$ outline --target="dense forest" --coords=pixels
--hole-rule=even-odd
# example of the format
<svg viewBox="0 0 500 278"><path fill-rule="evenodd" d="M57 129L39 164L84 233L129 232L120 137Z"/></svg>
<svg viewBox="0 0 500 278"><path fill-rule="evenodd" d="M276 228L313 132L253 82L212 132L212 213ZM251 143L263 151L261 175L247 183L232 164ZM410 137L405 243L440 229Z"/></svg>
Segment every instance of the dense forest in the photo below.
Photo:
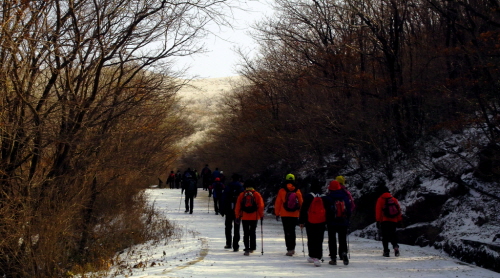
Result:
<svg viewBox="0 0 500 278"><path fill-rule="evenodd" d="M443 142L444 137L474 128L474 136L465 138L462 147L473 153L473 157L454 152L454 163L471 165L475 176L485 181L497 183L500 177L499 115L500 3L488 0L377 0L273 1L275 15L255 25L253 35L260 46L257 57L247 57L242 50L240 73L246 80L226 97L215 126L201 143L187 147L179 143L196 130L186 119L175 92L187 83L181 79L182 73L172 71L172 57L190 55L202 50L197 43L207 23L229 24L220 9L227 2L206 0L193 1L123 0L70 1L48 0L44 1L4 1L0 8L0 91L0 172L0 273L9 277L59 277L71 272L93 271L106 266L113 254L127 246L167 235L171 228L167 220L158 218L154 209L147 206L142 191L146 180L166 174L166 169L206 164L217 165L228 173L237 172L246 176L267 175L268 181L279 180L287 171L299 171L305 165L327 166L334 171L351 167L353 172L371 168L392 180L395 168L404 160L427 166L432 173L471 188L452 164L427 163L441 151L451 152ZM426 157L419 150L429 142L436 142L435 151ZM480 192L498 201L498 186Z"/></svg>

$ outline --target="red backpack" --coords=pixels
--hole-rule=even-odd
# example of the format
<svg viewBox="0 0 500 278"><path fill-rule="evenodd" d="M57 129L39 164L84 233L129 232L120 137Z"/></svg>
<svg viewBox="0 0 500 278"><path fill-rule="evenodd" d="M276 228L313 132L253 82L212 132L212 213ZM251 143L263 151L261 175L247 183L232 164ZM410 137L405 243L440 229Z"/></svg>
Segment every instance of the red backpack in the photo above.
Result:
<svg viewBox="0 0 500 278"><path fill-rule="evenodd" d="M311 193L314 197L308 210L308 222L314 224L322 223L326 222L326 211L323 202L323 198L319 195L321 194L316 194L316 195Z"/></svg>
<svg viewBox="0 0 500 278"><path fill-rule="evenodd" d="M383 210L384 215L389 218L395 218L400 215L401 210L397 203L396 202L393 197L388 197L390 198L386 198L385 203Z"/></svg>

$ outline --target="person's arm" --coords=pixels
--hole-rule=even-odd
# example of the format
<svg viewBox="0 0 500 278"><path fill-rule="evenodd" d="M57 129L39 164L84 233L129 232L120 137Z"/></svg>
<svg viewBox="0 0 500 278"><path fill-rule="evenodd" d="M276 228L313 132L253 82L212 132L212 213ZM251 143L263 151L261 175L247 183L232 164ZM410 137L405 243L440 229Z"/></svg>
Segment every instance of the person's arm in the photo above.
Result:
<svg viewBox="0 0 500 278"><path fill-rule="evenodd" d="M280 212L282 208L283 202L283 196L284 190L282 189L280 189L277 195L274 206L275 214L277 218L277 220L280 215Z"/></svg>
<svg viewBox="0 0 500 278"><path fill-rule="evenodd" d="M264 201L260 193L256 192L257 196L256 195L256 200L258 203L258 215L259 219L263 219L264 215L264 211L265 205Z"/></svg>
<svg viewBox="0 0 500 278"><path fill-rule="evenodd" d="M240 219L241 219L242 215L242 210L241 212L240 204L244 194L242 191L238 197L236 202L234 211L235 213L235 218Z"/></svg>

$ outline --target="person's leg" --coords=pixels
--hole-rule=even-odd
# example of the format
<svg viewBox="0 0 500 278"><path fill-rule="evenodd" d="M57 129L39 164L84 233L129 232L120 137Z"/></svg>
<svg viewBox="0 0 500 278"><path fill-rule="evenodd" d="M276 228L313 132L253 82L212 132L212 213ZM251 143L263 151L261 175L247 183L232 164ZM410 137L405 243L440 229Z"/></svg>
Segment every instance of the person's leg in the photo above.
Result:
<svg viewBox="0 0 500 278"><path fill-rule="evenodd" d="M235 220L234 223L234 228L233 245L233 250L237 250L239 249L240 233L240 222Z"/></svg>
<svg viewBox="0 0 500 278"><path fill-rule="evenodd" d="M249 230L249 220L242 220L241 223L242 223L243 231L243 241L245 249L246 250L248 250L250 247L249 241L250 237Z"/></svg>
<svg viewBox="0 0 500 278"><path fill-rule="evenodd" d="M189 194L190 206L190 211L191 215L193 213L194 203L194 194L192 193Z"/></svg>
<svg viewBox="0 0 500 278"><path fill-rule="evenodd" d="M348 252L347 247L347 226L339 226L337 230L338 232L338 244L339 242L338 254L341 255Z"/></svg>
<svg viewBox="0 0 500 278"><path fill-rule="evenodd" d="M249 226L250 232L250 249L252 250L256 250L256 229L258 221L256 220L250 220L250 228Z"/></svg>
<svg viewBox="0 0 500 278"><path fill-rule="evenodd" d="M188 195L186 191L184 198L185 196L185 212L189 212L189 193Z"/></svg>
<svg viewBox="0 0 500 278"><path fill-rule="evenodd" d="M329 225L328 228L328 243L330 255L332 261L336 261L337 255L337 241L336 237L337 231L337 227L332 225Z"/></svg>
<svg viewBox="0 0 500 278"><path fill-rule="evenodd" d="M308 240L308 244L309 256L313 258L322 259L322 254L325 226L324 224L308 224L308 227L306 227L307 236Z"/></svg>
<svg viewBox="0 0 500 278"><path fill-rule="evenodd" d="M393 233L391 230L392 229L391 222L389 221L385 221L381 223L382 240L384 256L389 256L389 249L388 245L390 240Z"/></svg>
<svg viewBox="0 0 500 278"><path fill-rule="evenodd" d="M283 228L285 236L285 242L287 250L288 251L293 251L295 250L296 242L296 226L298 222L298 219L294 217L282 217Z"/></svg>
<svg viewBox="0 0 500 278"><path fill-rule="evenodd" d="M234 220L233 214L230 213L225 215L225 233L226 243L225 248L231 248L232 244L232 227Z"/></svg>
<svg viewBox="0 0 500 278"><path fill-rule="evenodd" d="M218 198L214 198L214 209L216 214L220 213L219 212L219 198L217 197Z"/></svg>

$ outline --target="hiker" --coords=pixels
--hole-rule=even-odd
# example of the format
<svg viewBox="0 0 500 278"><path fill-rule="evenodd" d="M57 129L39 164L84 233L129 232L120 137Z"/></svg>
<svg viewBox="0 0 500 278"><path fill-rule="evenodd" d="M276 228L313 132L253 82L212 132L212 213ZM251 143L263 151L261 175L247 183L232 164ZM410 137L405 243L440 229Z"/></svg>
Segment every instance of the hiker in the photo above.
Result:
<svg viewBox="0 0 500 278"><path fill-rule="evenodd" d="M216 181L214 180L220 176L220 172L218 168L214 168L216 169L212 172L211 177L210 183L211 183L215 182ZM212 195L212 191L209 186L209 197L213 196Z"/></svg>
<svg viewBox="0 0 500 278"><path fill-rule="evenodd" d="M295 176L292 174L286 174L285 181L283 187L279 191L274 205L276 218L278 222L281 216L287 251L286 256L292 256L295 254L296 238L296 227L298 224L298 220L300 212L300 207L302 206L303 200L301 192L295 185Z"/></svg>
<svg viewBox="0 0 500 278"><path fill-rule="evenodd" d="M351 204L347 193L342 188L340 184L337 180L332 180L329 185L328 189L329 191L325 199L325 206L327 209L328 245L331 259L329 263L331 265L336 265L337 253L342 261L343 260L344 265L348 265L349 261L347 255L348 251L347 242L347 235L351 213ZM337 234L338 236L338 254L337 251Z"/></svg>
<svg viewBox="0 0 500 278"><path fill-rule="evenodd" d="M253 182L249 180L245 182L245 191L240 194L236 202L235 213L237 222L241 221L241 225L243 226L243 240L245 248L244 256L248 256L256 249L256 229L259 219L262 220L264 215L264 202L262 196L253 188Z"/></svg>
<svg viewBox="0 0 500 278"><path fill-rule="evenodd" d="M307 244L309 255L307 261L314 264L316 266L320 267L323 254L323 246L324 234L326 226L326 210L324 204L325 202L321 184L318 179L314 179L311 181L310 194L305 194L303 205L300 211L299 224L302 230L305 226L307 237Z"/></svg>
<svg viewBox="0 0 500 278"><path fill-rule="evenodd" d="M219 211L221 216L225 217L225 230L226 244L224 247L225 249L229 249L233 248L234 253L235 252L239 251L240 229L240 223L236 221L234 209L236 205L237 198L244 189L243 185L241 182L241 177L237 174L233 174L232 180L224 189L220 200L220 204ZM233 224L234 226L234 235L232 236Z"/></svg>
<svg viewBox="0 0 500 278"><path fill-rule="evenodd" d="M225 184L226 182L226 178L222 170L220 170L220 172L219 177L222 183Z"/></svg>
<svg viewBox="0 0 500 278"><path fill-rule="evenodd" d="M175 185L175 174L173 170L172 170L169 175L167 179L167 184L168 184L170 189L174 189Z"/></svg>
<svg viewBox="0 0 500 278"><path fill-rule="evenodd" d="M349 199L351 203L351 212L354 212L355 208L355 205L354 200L351 193L348 191L345 185L345 178L342 176L337 176L336 179L340 184L342 189L348 194Z"/></svg>
<svg viewBox="0 0 500 278"><path fill-rule="evenodd" d="M376 215L377 227L382 235L383 253L384 257L390 257L390 251L388 246L390 241L394 250L394 254L397 258L400 254L396 230L398 222L402 221L402 217L401 210L398 200L392 196L387 187L383 185L382 191L382 195L378 198L375 209Z"/></svg>
<svg viewBox="0 0 500 278"><path fill-rule="evenodd" d="M222 195L222 193L224 189L224 185L221 181L219 177L217 177L214 182L209 188L209 189L212 193L213 197L214 207L215 214L218 215L219 213L219 202Z"/></svg>
<svg viewBox="0 0 500 278"><path fill-rule="evenodd" d="M185 209L186 207L185 213L189 212L191 215L193 212L193 208L194 198L196 198L197 192L196 181L194 172L189 168L184 172L184 173L182 177L182 184L181 195L184 190L185 196Z"/></svg>
<svg viewBox="0 0 500 278"><path fill-rule="evenodd" d="M208 191L208 188L211 182L211 178L212 174L208 164L207 163L203 169L202 168L201 175L202 183L203 190Z"/></svg>
<svg viewBox="0 0 500 278"><path fill-rule="evenodd" d="M178 170L175 177L175 185L177 189L179 189L181 185L182 179L182 172L181 174L180 170Z"/></svg>

